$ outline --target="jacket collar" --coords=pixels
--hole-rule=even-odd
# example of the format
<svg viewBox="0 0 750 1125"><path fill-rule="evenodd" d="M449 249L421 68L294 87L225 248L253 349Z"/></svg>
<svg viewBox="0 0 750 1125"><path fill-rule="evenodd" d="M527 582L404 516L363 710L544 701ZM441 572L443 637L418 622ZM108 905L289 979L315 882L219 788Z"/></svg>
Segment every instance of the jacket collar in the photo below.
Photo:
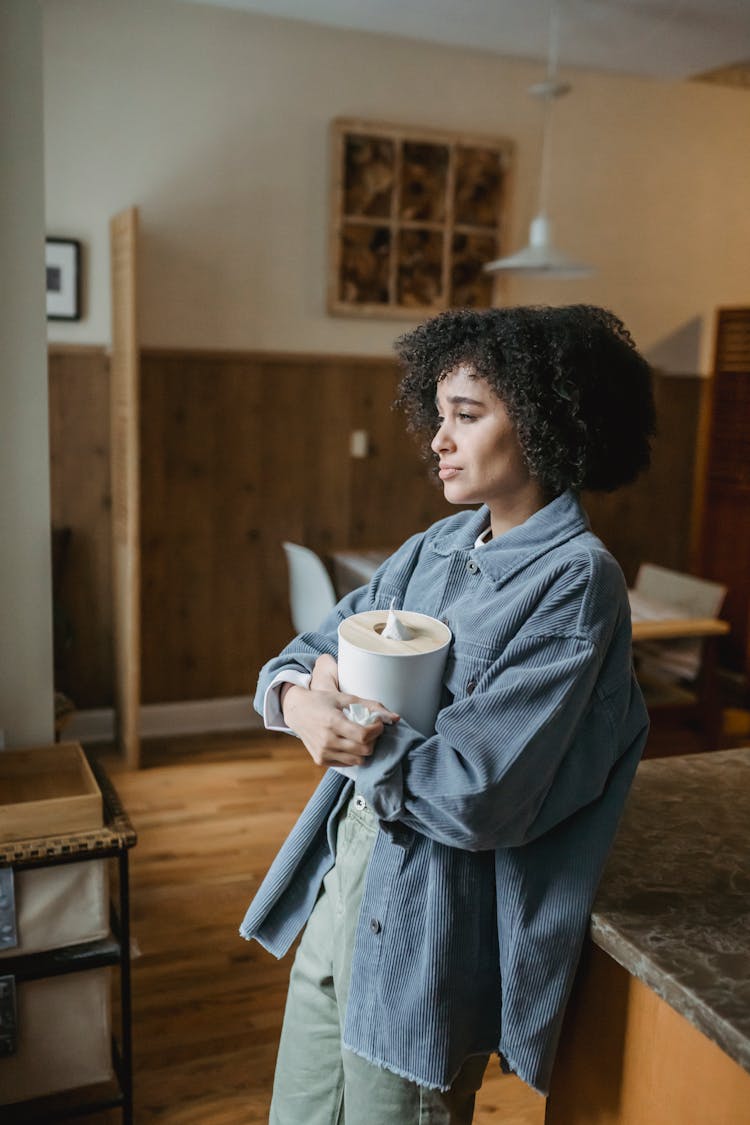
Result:
<svg viewBox="0 0 750 1125"><path fill-rule="evenodd" d="M432 549L441 556L461 551L474 556L485 574L494 581L503 581L544 554L580 534L590 529L590 524L576 493L568 489L527 520L481 548L474 548L475 541L489 520L489 509L483 506L471 514L469 519L458 529L438 535L432 542Z"/></svg>

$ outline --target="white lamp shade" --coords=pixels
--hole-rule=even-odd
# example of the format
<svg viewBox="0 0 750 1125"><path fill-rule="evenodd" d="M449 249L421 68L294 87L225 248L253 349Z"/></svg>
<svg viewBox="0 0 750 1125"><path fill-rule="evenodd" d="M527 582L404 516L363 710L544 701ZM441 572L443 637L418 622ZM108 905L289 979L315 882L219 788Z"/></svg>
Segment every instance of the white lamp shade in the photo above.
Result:
<svg viewBox="0 0 750 1125"><path fill-rule="evenodd" d="M553 246L549 221L545 215L541 214L532 219L528 245L516 253L487 263L484 267L485 272L515 272L530 275L544 275L557 278L580 278L589 276L594 272L591 266L576 262Z"/></svg>

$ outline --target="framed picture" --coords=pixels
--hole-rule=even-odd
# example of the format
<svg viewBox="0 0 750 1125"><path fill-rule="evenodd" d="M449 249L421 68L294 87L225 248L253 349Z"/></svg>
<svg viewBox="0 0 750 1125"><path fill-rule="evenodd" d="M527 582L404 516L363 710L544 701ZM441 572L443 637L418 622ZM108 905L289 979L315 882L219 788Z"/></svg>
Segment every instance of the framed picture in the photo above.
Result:
<svg viewBox="0 0 750 1125"><path fill-rule="evenodd" d="M79 320L81 315L80 300L80 277L81 243L75 240L47 238L45 255L46 273L46 300L47 320Z"/></svg>

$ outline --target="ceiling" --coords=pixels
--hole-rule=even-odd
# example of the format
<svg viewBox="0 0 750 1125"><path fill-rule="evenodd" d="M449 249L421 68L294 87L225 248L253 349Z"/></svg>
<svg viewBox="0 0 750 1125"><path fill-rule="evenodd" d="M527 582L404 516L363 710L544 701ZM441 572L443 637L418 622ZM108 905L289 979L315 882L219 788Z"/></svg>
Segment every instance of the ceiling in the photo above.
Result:
<svg viewBox="0 0 750 1125"><path fill-rule="evenodd" d="M560 66L579 66L667 79L703 77L733 85L747 85L750 72L750 0L558 0ZM186 0L326 25L491 51L501 55L543 60L547 52L550 0Z"/></svg>

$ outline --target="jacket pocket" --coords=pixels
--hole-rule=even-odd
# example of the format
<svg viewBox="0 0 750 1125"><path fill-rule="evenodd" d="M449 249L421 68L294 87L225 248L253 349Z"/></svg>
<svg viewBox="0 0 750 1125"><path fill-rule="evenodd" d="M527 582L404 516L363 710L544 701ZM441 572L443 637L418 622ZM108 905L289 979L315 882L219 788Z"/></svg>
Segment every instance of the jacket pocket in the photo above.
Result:
<svg viewBox="0 0 750 1125"><path fill-rule="evenodd" d="M449 653L446 664L444 683L443 708L455 701L460 701L472 695L488 670L497 658L497 654L479 645L465 642L456 642Z"/></svg>

